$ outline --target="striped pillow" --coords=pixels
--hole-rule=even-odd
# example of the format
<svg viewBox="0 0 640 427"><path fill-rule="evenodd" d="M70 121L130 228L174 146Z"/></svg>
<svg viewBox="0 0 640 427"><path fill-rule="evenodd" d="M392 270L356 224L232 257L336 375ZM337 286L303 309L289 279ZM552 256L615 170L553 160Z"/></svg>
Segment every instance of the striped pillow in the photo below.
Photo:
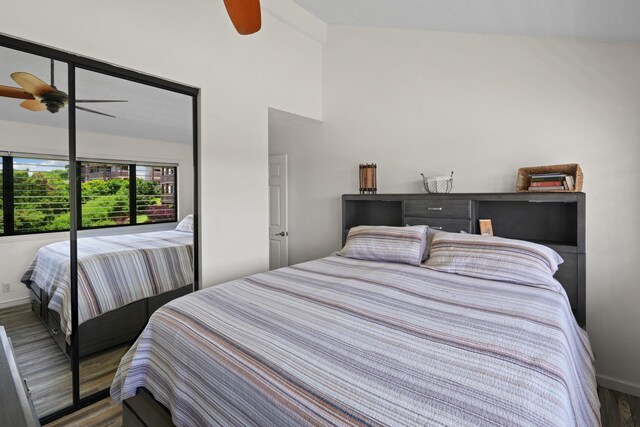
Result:
<svg viewBox="0 0 640 427"><path fill-rule="evenodd" d="M561 286L553 277L563 259L553 250L545 246L525 241L496 237L471 234L437 233L434 237L431 245L429 258L423 266L434 270L491 280L508 282L527 285L541 285L558 291Z"/></svg>
<svg viewBox="0 0 640 427"><path fill-rule="evenodd" d="M421 262L425 262L428 257L429 247L431 241L433 237L434 230L426 226L427 227L425 239L423 239L421 246ZM404 225L407 227L411 227L412 226L408 224Z"/></svg>
<svg viewBox="0 0 640 427"><path fill-rule="evenodd" d="M417 226L398 227L382 226L361 226L350 228L345 247L337 254L346 257L367 260L401 263L419 266L421 262L425 244L427 227L423 225Z"/></svg>

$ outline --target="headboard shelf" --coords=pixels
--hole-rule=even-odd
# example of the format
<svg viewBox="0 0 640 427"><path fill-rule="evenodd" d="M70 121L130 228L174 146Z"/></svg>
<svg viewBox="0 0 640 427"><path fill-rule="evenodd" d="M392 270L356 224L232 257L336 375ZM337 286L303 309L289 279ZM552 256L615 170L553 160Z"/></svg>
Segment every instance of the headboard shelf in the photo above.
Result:
<svg viewBox="0 0 640 427"><path fill-rule="evenodd" d="M344 213L345 218L348 224L356 222L360 225L379 225L402 226L402 200L360 200L356 199L347 204Z"/></svg>
<svg viewBox="0 0 640 427"><path fill-rule="evenodd" d="M585 291L585 193L463 193L435 194L417 193L413 194L378 194L370 195L348 194L342 196L343 227L342 232L343 245L351 227L362 225L385 225L396 226L425 224L445 231L479 233L478 219L491 219L495 236L525 240L548 246L560 254L565 259L555 276L565 289L578 323L584 327L586 322L585 315L586 306Z"/></svg>
<svg viewBox="0 0 640 427"><path fill-rule="evenodd" d="M546 240L528 239L519 239L521 240L525 240L542 245L547 246L553 249L557 252L578 253L578 248L574 243L568 242L558 242ZM505 237L504 235L499 237Z"/></svg>

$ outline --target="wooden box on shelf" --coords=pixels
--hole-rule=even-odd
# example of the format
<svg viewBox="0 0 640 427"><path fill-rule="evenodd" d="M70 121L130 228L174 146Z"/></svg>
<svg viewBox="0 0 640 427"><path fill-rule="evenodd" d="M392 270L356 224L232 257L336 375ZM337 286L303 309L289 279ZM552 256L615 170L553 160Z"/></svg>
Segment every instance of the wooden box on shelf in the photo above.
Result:
<svg viewBox="0 0 640 427"><path fill-rule="evenodd" d="M531 167L523 167L518 170L517 184L516 187L517 192L530 192L531 180L530 174L561 173L572 177L574 182L572 190L564 189L546 189L540 191L547 192L578 192L582 191L583 179L583 172L578 164L562 164L560 165L539 166Z"/></svg>

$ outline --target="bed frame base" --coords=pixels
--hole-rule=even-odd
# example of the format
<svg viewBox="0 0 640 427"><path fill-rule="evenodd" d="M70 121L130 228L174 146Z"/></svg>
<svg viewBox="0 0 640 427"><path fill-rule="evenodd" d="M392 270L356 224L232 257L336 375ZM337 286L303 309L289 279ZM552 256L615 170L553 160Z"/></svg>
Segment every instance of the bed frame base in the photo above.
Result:
<svg viewBox="0 0 640 427"><path fill-rule="evenodd" d="M140 388L135 396L125 400L122 406L122 423L123 427L174 427L169 410L154 399L153 395L146 388Z"/></svg>
<svg viewBox="0 0 640 427"><path fill-rule="evenodd" d="M188 285L164 293L140 300L101 315L85 322L78 327L80 341L79 352L81 358L100 351L108 349L118 345L133 342L146 325L149 318L158 308L172 300L192 292L192 285ZM35 284L31 284L32 298L32 308L38 315L48 331L65 355L70 356L71 351L61 331L59 314L48 309L48 299L46 293L39 288Z"/></svg>

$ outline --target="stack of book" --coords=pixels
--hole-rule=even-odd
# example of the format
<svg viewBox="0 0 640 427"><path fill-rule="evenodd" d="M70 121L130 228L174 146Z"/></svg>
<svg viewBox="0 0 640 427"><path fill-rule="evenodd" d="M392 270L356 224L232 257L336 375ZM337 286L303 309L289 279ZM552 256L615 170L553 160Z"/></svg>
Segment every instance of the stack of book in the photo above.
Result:
<svg viewBox="0 0 640 427"><path fill-rule="evenodd" d="M530 185L528 189L530 191L553 191L564 190L573 191L575 187L575 181L573 176L557 172L553 172L549 173L530 174Z"/></svg>

